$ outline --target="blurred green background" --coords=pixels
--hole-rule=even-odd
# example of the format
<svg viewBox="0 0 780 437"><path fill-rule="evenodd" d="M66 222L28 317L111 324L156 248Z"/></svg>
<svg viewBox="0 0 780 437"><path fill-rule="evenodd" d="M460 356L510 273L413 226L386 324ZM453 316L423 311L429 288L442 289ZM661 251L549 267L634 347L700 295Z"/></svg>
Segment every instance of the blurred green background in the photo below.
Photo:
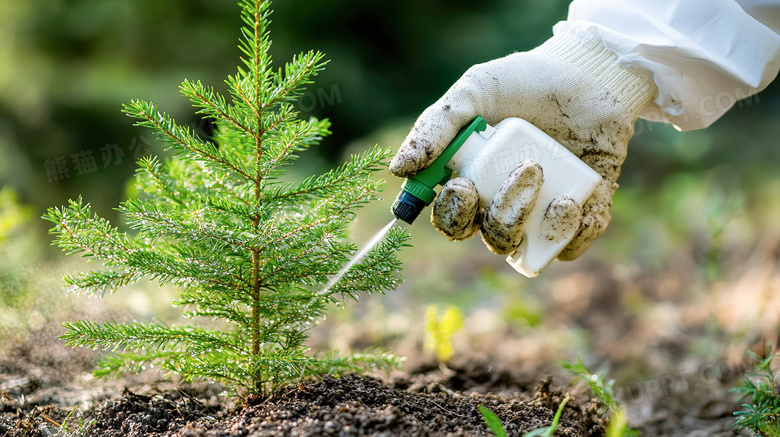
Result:
<svg viewBox="0 0 780 437"><path fill-rule="evenodd" d="M538 341L571 351L610 355L599 347L634 332L623 324L583 319L582 312L641 315L655 317L654 309L666 302L694 302L719 281L737 279L747 268L749 255L780 234L780 122L780 80L763 92L738 106L707 130L680 133L666 125L639 121L621 177L610 229L583 258L572 263L556 263L534 282L516 275L500 258L490 255L478 240L449 244L421 220L413 226L413 247L404 253L406 284L397 291L340 314L336 319L363 318L363 344L400 336L407 324L391 315L402 310L420 316L416 302L444 302L458 306L467 317L466 325L476 336L500 326L505 334L533 332ZM159 143L120 112L121 104L135 97L153 101L180 121L209 136L210 124L197 118L188 101L177 92L183 78L198 79L223 91L223 80L237 66L238 8L233 1L185 0L0 0L0 185L7 188L0 197L8 231L1 229L0 312L4 326L34 327L47 317L61 322L55 310L72 310L58 285L61 272L85 268L78 259L62 267L64 256L48 246L47 226L39 217L45 209L81 195L110 220L135 168L134 159L145 153L163 154ZM416 117L473 64L534 47L551 36L551 26L566 16L568 1L492 0L398 0L390 3L343 0L279 0L273 5L272 52L279 66L295 52L312 49L323 51L332 62L297 105L303 116L330 117L334 133L295 166L291 178L320 172L373 143L396 149ZM390 219L389 200L369 206L355 223L355 239L363 241ZM121 307L151 317L153 307L170 301L132 292L135 304ZM386 197L393 197L400 182L385 174L389 181ZM529 354L539 352L528 342L516 346ZM730 327L728 332L749 336L748 328ZM337 330L342 341L350 334ZM614 360L631 358L630 351Z"/></svg>
<svg viewBox="0 0 780 437"><path fill-rule="evenodd" d="M133 156L144 152L152 138L120 113L120 105L136 97L154 101L184 124L190 123L208 135L208 125L195 117L188 101L177 93L182 78L198 79L224 90L224 78L235 70L239 54L237 44L240 21L233 1L177 0L160 1L144 0L40 0L20 1L4 0L0 4L0 114L0 183L16 187L23 200L40 209L83 193L103 213L123 196L123 182L133 173ZM398 119L410 124L416 114L433 101L472 64L533 47L551 35L551 25L565 16L566 3L434 1L364 2L343 0L325 1L279 1L273 5L273 54L279 65L296 52L312 49L323 51L332 62L298 105L303 114L331 118L334 134L316 151L329 165L340 161L346 144ZM80 174L71 155L92 149L99 169ZM63 157L70 171L68 177L50 182L45 163ZM117 160L114 144L125 154Z"/></svg>
<svg viewBox="0 0 780 437"><path fill-rule="evenodd" d="M209 134L209 123L198 119L177 88L183 78L198 79L224 90L223 78L234 70L239 53L236 47L239 21L233 1L179 0L156 1L148 0L33 0L21 1L2 0L0 8L0 184L16 188L23 202L33 205L37 212L83 193L102 213L122 199L124 183L134 170L133 158L149 151L161 153L150 135L120 113L120 105L134 98L152 99L182 122ZM367 137L388 126L408 128L418 113L442 94L469 66L517 51L532 49L551 35L551 25L565 18L568 1L432 1L362 2L347 0L276 2L273 18L273 54L279 64L301 50L323 50L332 62L297 105L303 114L331 118L334 134L315 150L326 166L342 161L344 148L355 139ZM705 131L680 134L666 126L641 122L620 184L655 188L671 174L728 166L734 169L734 183L747 183L755 174L753 169L772 166L780 157L777 145L780 101L776 84ZM80 168L72 155L91 152L97 167Z"/></svg>

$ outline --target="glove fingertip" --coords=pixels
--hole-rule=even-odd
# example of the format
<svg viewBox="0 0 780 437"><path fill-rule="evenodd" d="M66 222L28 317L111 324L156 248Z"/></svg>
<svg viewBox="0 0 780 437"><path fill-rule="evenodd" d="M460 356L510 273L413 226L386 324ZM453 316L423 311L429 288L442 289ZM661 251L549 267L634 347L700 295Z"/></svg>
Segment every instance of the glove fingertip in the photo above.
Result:
<svg viewBox="0 0 780 437"><path fill-rule="evenodd" d="M592 242L601 236L605 232L611 218L609 211L609 206L611 203L611 198L604 200L597 200L593 197L583 206L583 216L580 224L571 241L557 258L564 261L576 259L586 251L591 246Z"/></svg>
<svg viewBox="0 0 780 437"><path fill-rule="evenodd" d="M492 252L503 255L513 253L521 243L523 225L534 206L544 179L542 167L536 162L529 159L521 163L509 174L486 210L482 222L482 236L485 243Z"/></svg>
<svg viewBox="0 0 780 437"><path fill-rule="evenodd" d="M516 237L505 229L498 228L494 228L489 225L485 226L485 220L483 220L482 229L482 241L488 248L492 252L498 255L509 255L515 252L519 246L522 239Z"/></svg>
<svg viewBox="0 0 780 437"><path fill-rule="evenodd" d="M400 177L408 177L416 174L427 167L439 156L455 137L458 131L476 116L473 106L453 97L448 93L424 111L415 122L396 155L391 161L390 166L391 173Z"/></svg>
<svg viewBox="0 0 780 437"><path fill-rule="evenodd" d="M432 210L431 221L433 225L438 231L452 240L462 240L470 238L478 232L481 219L481 212L479 206L479 195L473 182L465 178L455 178L446 183L437 197Z"/></svg>
<svg viewBox="0 0 780 437"><path fill-rule="evenodd" d="M566 195L560 195L552 200L545 211L540 230L542 237L549 242L556 243L573 239L574 236L580 226L582 215L582 208L570 197Z"/></svg>
<svg viewBox="0 0 780 437"><path fill-rule="evenodd" d="M572 246L567 246L557 257L558 260L563 261L571 261L576 259L584 253L590 246L592 242L580 242Z"/></svg>
<svg viewBox="0 0 780 437"><path fill-rule="evenodd" d="M416 144L416 140L411 140L412 145L407 145L409 144L406 140L397 153L392 159L389 165L389 171L395 176L404 178L407 177L412 176L417 173L423 168L425 164L420 158L421 154L417 151Z"/></svg>

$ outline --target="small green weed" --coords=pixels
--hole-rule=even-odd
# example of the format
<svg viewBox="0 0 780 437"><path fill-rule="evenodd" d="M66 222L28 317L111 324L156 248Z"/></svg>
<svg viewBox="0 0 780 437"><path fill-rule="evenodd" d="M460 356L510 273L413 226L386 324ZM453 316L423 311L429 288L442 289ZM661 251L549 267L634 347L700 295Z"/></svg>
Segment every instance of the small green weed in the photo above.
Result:
<svg viewBox="0 0 780 437"><path fill-rule="evenodd" d="M486 422L489 428L493 433L497 437L506 437L507 435L502 423L499 417L488 408L481 405L477 407Z"/></svg>
<svg viewBox="0 0 780 437"><path fill-rule="evenodd" d="M582 362L580 358L574 363L563 361L561 367L575 376L574 380L582 383L587 386L602 403L601 414L609 417L609 424L606 434L609 437L630 437L639 436L638 431L631 429L628 425L625 414L622 407L616 398L614 392L614 380L605 381L605 373L592 374Z"/></svg>
<svg viewBox="0 0 780 437"><path fill-rule="evenodd" d="M460 312L457 308L453 307L448 308L440 318L438 306L432 305L427 308L425 317L426 323L426 334L424 344L424 349L429 352L435 352L437 359L441 362L448 362L454 355L454 350L452 344L452 336L462 328L463 322L462 316Z"/></svg>
<svg viewBox="0 0 780 437"><path fill-rule="evenodd" d="M3 187L0 191L0 244L12 233L17 230L32 217L32 209L26 206L22 206L18 201L17 193L8 187Z"/></svg>
<svg viewBox="0 0 780 437"><path fill-rule="evenodd" d="M570 398L571 397L567 395L559 406L553 419L550 425L546 427L539 428L524 434L523 437L551 437L557 429L563 411ZM507 435L501 422L497 415L487 408L483 406L479 406L478 409L487 423L491 431L498 437L506 437Z"/></svg>
<svg viewBox="0 0 780 437"><path fill-rule="evenodd" d="M735 412L736 419L733 426L740 430L747 428L761 436L780 436L780 403L775 382L777 376L771 368L772 361L780 356L778 352L772 353L762 360L752 351L747 351L757 362L754 372L744 376L740 385L729 390L740 394L737 402L746 397L750 398L749 403L742 404L744 410Z"/></svg>
<svg viewBox="0 0 780 437"><path fill-rule="evenodd" d="M550 437L554 434L557 429L560 418L564 409L571 397L567 395L564 399L559 406L553 419L549 426L537 429L523 435L523 437Z"/></svg>
<svg viewBox="0 0 780 437"><path fill-rule="evenodd" d="M67 422L72 421L74 415L78 409L77 405L70 412L63 421L59 428L57 436L78 437L86 436L90 429L94 426L96 421L94 419L88 422L84 422L84 417L80 416L75 419L77 428L73 430L71 430Z"/></svg>

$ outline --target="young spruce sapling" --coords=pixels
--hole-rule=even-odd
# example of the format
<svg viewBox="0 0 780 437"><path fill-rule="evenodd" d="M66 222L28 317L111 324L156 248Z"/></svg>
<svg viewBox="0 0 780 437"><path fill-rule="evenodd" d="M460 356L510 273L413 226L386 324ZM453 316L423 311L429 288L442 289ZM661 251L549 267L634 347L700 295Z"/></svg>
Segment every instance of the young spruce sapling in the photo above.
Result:
<svg viewBox="0 0 780 437"><path fill-rule="evenodd" d="M373 173L384 166L390 152L375 147L324 174L291 184L280 179L285 167L295 161L297 153L318 143L329 131L328 120L300 119L294 103L325 63L319 51L300 53L278 70L271 67L269 26L269 1L242 0L241 67L226 80L230 95L229 99L197 81L185 80L179 88L203 116L215 121L214 138L201 138L152 104L138 99L124 106L124 112L155 132L174 155L163 161L150 157L141 159L135 180L142 196L124 201L118 209L130 229L126 233L94 214L80 198L61 208L51 208L43 217L54 224L55 243L65 251L102 261L106 269L65 277L70 288L101 295L146 277L177 286L182 292L172 304L185 307L189 325L77 321L65 323L67 331L62 337L69 345L100 348L117 352L100 362L96 375L118 374L152 363L188 379L201 378L219 380L256 395L305 375L357 371L373 366L396 366L399 359L386 353L340 357L331 354L308 356L305 343L312 327L329 302L395 288L400 281L397 251L405 245L409 235L397 229L331 288L323 292L323 286L357 248L345 240L346 229L358 207L374 199L382 183Z"/></svg>

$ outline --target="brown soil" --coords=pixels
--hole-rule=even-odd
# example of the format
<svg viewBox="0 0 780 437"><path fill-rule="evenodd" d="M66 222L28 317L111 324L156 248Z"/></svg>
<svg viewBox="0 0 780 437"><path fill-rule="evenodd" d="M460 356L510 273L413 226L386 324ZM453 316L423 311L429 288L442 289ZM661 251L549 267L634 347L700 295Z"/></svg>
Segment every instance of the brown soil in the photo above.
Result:
<svg viewBox="0 0 780 437"><path fill-rule="evenodd" d="M526 432L549 424L568 389L561 388L566 379L522 374L476 361L450 366L419 365L408 373L378 378L349 375L339 378L329 376L288 386L254 403L239 406L236 399L220 396L222 385L206 383L182 384L162 378L158 372L149 371L119 380L94 380L88 375L96 355L90 351L66 348L56 339L54 330L43 330L0 351L0 436L57 436L59 426L65 422L72 435L97 436L309 436L330 435L349 436L442 435L452 436L491 435L477 408L478 404L487 406L501 418L509 435L521 436ZM647 436L742 436L731 428L735 406L727 396L728 383L708 387L708 391L691 391L658 398L655 402L641 404L643 413L631 423ZM599 436L604 434L605 422L597 413L596 401L579 391L569 388L574 399L567 404L556 436Z"/></svg>
<svg viewBox="0 0 780 437"><path fill-rule="evenodd" d="M128 436L309 436L330 435L349 436L370 435L453 436L492 435L476 406L485 405L501 418L509 435L518 435L549 424L566 394L559 388L554 388L551 376L542 380L532 389L532 378L471 361L459 366L444 367L422 366L408 374L382 378L348 375L338 378L330 376L284 387L271 395L240 407L234 399L221 398L222 387L215 383L178 384L162 379L157 372L148 372L120 381L97 381L87 376L95 356L87 351L60 346L50 330L37 333L24 342L6 348L0 355L0 436L55 436L63 423L76 435L110 437ZM596 400L580 395L566 405L556 436L603 436L605 423L597 413Z"/></svg>
<svg viewBox="0 0 780 437"><path fill-rule="evenodd" d="M418 392L404 388L387 386L375 378L348 375L340 378L326 376L319 381L285 387L278 392L221 420L203 419L189 424L183 434L170 433L167 435L207 436L313 436L328 435L351 436L367 435L374 436L458 436L491 435L477 408L480 404L490 408L501 418L509 435L519 435L532 429L548 425L564 395L561 391L550 389L550 379L541 383L533 399L522 400L494 395L473 395L465 396L455 392L422 389ZM574 404L565 410L557 435L576 436L597 436L603 433L603 424L593 410Z"/></svg>

